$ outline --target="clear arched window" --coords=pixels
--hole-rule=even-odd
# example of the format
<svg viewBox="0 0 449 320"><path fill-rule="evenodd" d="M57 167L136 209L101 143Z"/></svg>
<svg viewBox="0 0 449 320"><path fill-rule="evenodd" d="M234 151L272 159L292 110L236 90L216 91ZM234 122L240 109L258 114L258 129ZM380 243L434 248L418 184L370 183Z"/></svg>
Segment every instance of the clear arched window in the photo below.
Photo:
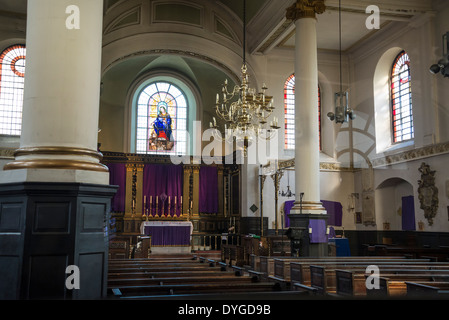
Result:
<svg viewBox="0 0 449 320"><path fill-rule="evenodd" d="M145 87L139 94L137 100L136 152L150 154L173 154L184 155L187 151L187 111L188 107L186 98L183 92L176 86L169 82L163 81L158 82L154 82Z"/></svg>
<svg viewBox="0 0 449 320"><path fill-rule="evenodd" d="M412 107L411 79L410 66L410 61L409 57L405 51L402 51L394 60L391 73L391 86L392 120L393 142L396 143L412 139L414 138L413 118Z"/></svg>
<svg viewBox="0 0 449 320"><path fill-rule="evenodd" d="M21 130L24 86L25 66L26 48L22 45L14 45L4 50L0 55L0 134L7 135L21 135Z"/></svg>
<svg viewBox="0 0 449 320"><path fill-rule="evenodd" d="M284 149L295 149L295 77L293 73L286 81L284 85L284 108L285 138ZM319 127L319 135L320 151L321 149L321 95L320 88L318 85L318 105Z"/></svg>

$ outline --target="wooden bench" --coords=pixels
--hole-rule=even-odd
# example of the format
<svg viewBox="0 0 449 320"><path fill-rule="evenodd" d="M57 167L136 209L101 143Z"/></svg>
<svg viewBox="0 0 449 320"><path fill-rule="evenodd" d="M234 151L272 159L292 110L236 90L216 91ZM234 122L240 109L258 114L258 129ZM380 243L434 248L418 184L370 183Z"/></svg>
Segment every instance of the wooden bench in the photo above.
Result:
<svg viewBox="0 0 449 320"><path fill-rule="evenodd" d="M194 265L196 266L169 266L171 267L163 266L158 267L154 266L149 267L131 268L115 268L117 269L110 268L108 274L121 273L119 274L128 273L142 273L153 274L159 272L165 272L169 271L174 272L186 272L203 271L207 270L214 271L220 271L223 269L219 266L212 267L205 265L207 266Z"/></svg>
<svg viewBox="0 0 449 320"><path fill-rule="evenodd" d="M368 261L366 262L375 261L390 261L392 260L397 261L404 260L404 257L396 257L390 256L392 257L334 257L312 258L297 257L281 258L274 258L274 276L280 278L287 280L290 280L291 273L290 270L290 263L293 262L333 262L333 261L337 262L344 261L342 262Z"/></svg>
<svg viewBox="0 0 449 320"><path fill-rule="evenodd" d="M417 274L388 274L384 275L379 278L379 290L367 290L368 295L372 295L372 292L379 291L375 293L385 296L403 296L407 295L407 282L449 282L449 270L444 274L436 274L434 270L430 270L425 272Z"/></svg>
<svg viewBox="0 0 449 320"><path fill-rule="evenodd" d="M165 297L174 295L195 298L205 294L231 297L239 294L246 298L249 294L266 293L275 300L275 293L280 293L279 297L295 297L307 295L308 293L299 291L288 294L280 294L291 291L283 291L281 286L276 282L263 279L261 273L233 265L229 265L223 262L201 257L193 261L179 261L175 259L166 260L162 259L156 261L144 260L123 263L114 262L109 266L108 281L108 293L110 298L127 298L131 299Z"/></svg>
<svg viewBox="0 0 449 320"><path fill-rule="evenodd" d="M222 269L201 270L179 271L171 271L168 268L167 270L155 272L118 272L108 273L108 279L121 279L144 278L146 277L151 278L174 277L178 276L181 277L189 277L202 276L207 277L217 273L218 272L223 273ZM228 274L233 274L235 273L229 270Z"/></svg>
<svg viewBox="0 0 449 320"><path fill-rule="evenodd" d="M216 283L229 282L231 281L235 283L239 282L243 282L247 283L252 282L257 282L256 278L251 277L247 276L237 276L232 273L216 273L207 275L201 274L200 275L184 277L175 275L156 278L157 277L129 278L124 278L108 279L108 288L114 288L124 286L160 285L177 284L190 283L208 283L212 282Z"/></svg>
<svg viewBox="0 0 449 320"><path fill-rule="evenodd" d="M293 261L290 262L290 281L294 282L298 282L303 284L310 285L311 281L310 270L310 265L317 265L326 266L330 268L341 268L353 266L357 267L363 267L365 268L369 265L427 265L429 261L422 259L383 259L385 258L377 259L371 259L359 258L358 260L354 259L348 260L340 260L336 261L326 260L320 260L316 259L307 261L307 260L299 262Z"/></svg>
<svg viewBox="0 0 449 320"><path fill-rule="evenodd" d="M405 295L406 291L406 281L438 281L435 279L444 279L449 281L449 268L445 270L419 269L408 269L406 267L403 269L391 269L381 270L379 281L379 289L374 289L370 290L366 288L366 280L368 276L363 270L335 270L336 276L336 294L344 296L390 296Z"/></svg>
<svg viewBox="0 0 449 320"><path fill-rule="evenodd" d="M286 264L296 261L300 262L313 261L350 261L364 259L376 260L385 259L406 259L400 256L396 257L393 256L389 257L357 257L353 256L345 257L332 257L328 256L320 257L304 257L272 256L261 256L257 257L252 257L253 262L251 267L255 270L266 273L268 275L275 275L275 264L277 262L282 265L284 260ZM285 270L284 272L284 276L280 274L276 274L277 276L285 277ZM278 270L280 273L283 267L278 267Z"/></svg>
<svg viewBox="0 0 449 320"><path fill-rule="evenodd" d="M231 265L243 266L244 264L244 249L242 246L238 245L223 245L222 248L222 255L221 257L222 261Z"/></svg>
<svg viewBox="0 0 449 320"><path fill-rule="evenodd" d="M417 274L415 273L424 274L444 275L449 273L449 265L439 266L435 266L431 269L432 267L425 265L410 265L380 264L380 274ZM329 292L336 292L337 280L337 276L336 269L332 266L310 266L312 276L311 285L322 289L322 293ZM366 274L368 265L351 265L349 266L345 266L345 271L349 271Z"/></svg>
<svg viewBox="0 0 449 320"><path fill-rule="evenodd" d="M270 282L254 282L228 281L224 283L210 281L205 283L192 283L172 284L132 286L118 286L109 288L110 292L117 296L136 295L175 294L196 294L201 293L246 292L279 291L280 287L276 283Z"/></svg>
<svg viewBox="0 0 449 320"><path fill-rule="evenodd" d="M423 298L424 297L434 298L437 296L442 296L446 297L449 293L449 282L437 282L433 281L425 282L409 282L405 282L407 289L407 296Z"/></svg>

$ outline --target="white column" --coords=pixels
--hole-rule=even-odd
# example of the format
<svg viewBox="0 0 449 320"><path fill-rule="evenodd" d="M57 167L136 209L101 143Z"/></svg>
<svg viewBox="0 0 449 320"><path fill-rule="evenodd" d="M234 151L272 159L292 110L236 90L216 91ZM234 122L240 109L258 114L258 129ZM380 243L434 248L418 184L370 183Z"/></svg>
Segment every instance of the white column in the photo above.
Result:
<svg viewBox="0 0 449 320"><path fill-rule="evenodd" d="M316 7L307 7L308 3L299 0L290 10L291 15L293 9L296 29L295 48L295 190L295 204L290 213L295 214L299 213L322 214L326 212L320 201L320 172L318 106L318 73L317 50L316 20L315 15L317 11ZM304 194L300 204L301 192ZM319 1L313 4L318 5Z"/></svg>
<svg viewBox="0 0 449 320"><path fill-rule="evenodd" d="M22 130L20 147L15 154L15 160L5 166L5 173L9 180L67 181L108 183L107 168L99 163L101 156L97 149L99 106L99 97L101 74L103 0L28 0L26 45L27 49Z"/></svg>

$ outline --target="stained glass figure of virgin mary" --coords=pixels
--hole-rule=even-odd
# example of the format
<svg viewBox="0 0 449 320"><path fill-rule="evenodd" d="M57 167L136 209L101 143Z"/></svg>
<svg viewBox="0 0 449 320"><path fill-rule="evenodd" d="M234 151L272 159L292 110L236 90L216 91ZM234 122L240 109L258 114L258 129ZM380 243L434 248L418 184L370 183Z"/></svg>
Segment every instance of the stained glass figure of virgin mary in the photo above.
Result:
<svg viewBox="0 0 449 320"><path fill-rule="evenodd" d="M137 120L136 151L140 153L147 153L151 154L164 153L168 153L184 154L186 149L186 141L185 132L187 121L187 101L182 91L172 84L168 82L154 82L144 88L140 93L137 99Z"/></svg>
<svg viewBox="0 0 449 320"><path fill-rule="evenodd" d="M172 120L170 115L167 111L167 104L163 101L158 103L158 111L157 116L152 125L154 131L153 132L149 140L150 146L155 145L157 150L172 150L174 143L172 133Z"/></svg>

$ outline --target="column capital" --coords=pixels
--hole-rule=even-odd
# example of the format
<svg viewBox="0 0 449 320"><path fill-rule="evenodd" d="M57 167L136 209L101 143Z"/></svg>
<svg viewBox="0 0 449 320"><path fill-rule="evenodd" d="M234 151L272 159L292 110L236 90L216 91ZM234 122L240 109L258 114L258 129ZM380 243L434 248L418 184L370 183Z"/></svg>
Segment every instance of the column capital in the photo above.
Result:
<svg viewBox="0 0 449 320"><path fill-rule="evenodd" d="M287 8L286 13L286 17L287 19L295 21L302 18L316 18L316 14L320 14L324 13L326 6L325 8L324 0L297 0L294 4Z"/></svg>

